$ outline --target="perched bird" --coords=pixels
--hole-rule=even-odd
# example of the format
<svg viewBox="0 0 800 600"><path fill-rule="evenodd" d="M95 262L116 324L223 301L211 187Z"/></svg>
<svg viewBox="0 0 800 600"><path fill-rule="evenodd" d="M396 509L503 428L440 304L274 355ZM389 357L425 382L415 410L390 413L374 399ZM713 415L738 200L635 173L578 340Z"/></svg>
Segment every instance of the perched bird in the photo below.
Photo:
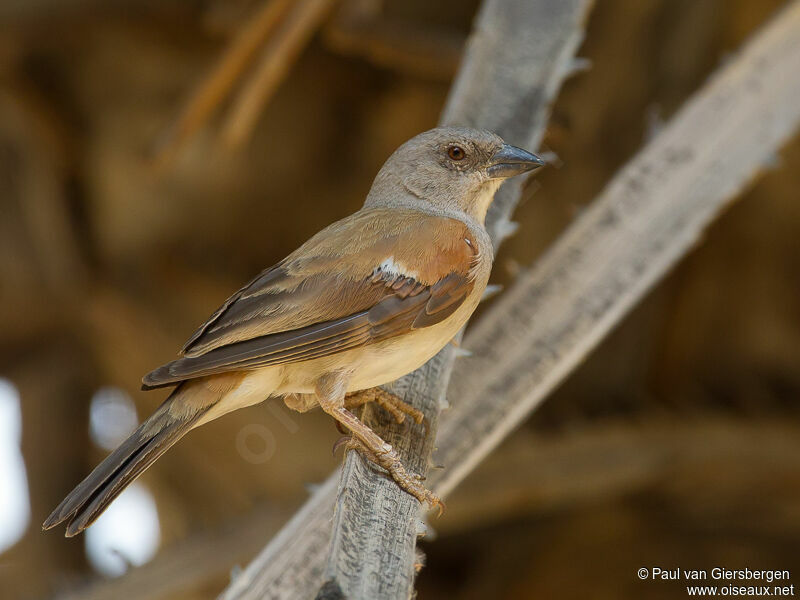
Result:
<svg viewBox="0 0 800 600"><path fill-rule="evenodd" d="M65 498L44 523L45 530L66 522L66 536L74 536L92 524L121 492L188 431L229 412L271 398L282 398L288 406L302 412L318 405L351 434L351 445L387 471L403 489L431 505L440 505L440 500L423 486L419 477L406 471L394 450L348 409L374 400L401 421L407 414L419 422L422 414L379 387L420 367L452 339L474 311L488 282L494 254L483 220L501 181L544 164L536 155L507 144L492 132L443 126L418 135L395 151L380 170L361 209L318 233L280 263L267 269L225 301L189 339L178 358L143 377L143 389L177 386L163 404Z"/></svg>

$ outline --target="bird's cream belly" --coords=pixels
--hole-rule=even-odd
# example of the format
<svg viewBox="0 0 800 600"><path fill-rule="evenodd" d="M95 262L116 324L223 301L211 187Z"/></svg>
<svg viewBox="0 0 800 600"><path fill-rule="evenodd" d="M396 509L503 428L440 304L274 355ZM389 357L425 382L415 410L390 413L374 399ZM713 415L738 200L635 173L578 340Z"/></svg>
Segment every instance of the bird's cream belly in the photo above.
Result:
<svg viewBox="0 0 800 600"><path fill-rule="evenodd" d="M347 391L353 391L370 388L391 382L420 367L452 340L474 309L474 303L468 302L448 318L440 324L375 344L326 357L304 362L284 365L283 383L277 392L281 394L313 394L320 374L340 371L350 374Z"/></svg>
<svg viewBox="0 0 800 600"><path fill-rule="evenodd" d="M271 396L295 394L312 395L309 399L313 404L304 404L303 412L315 404L315 386L321 374L336 372L343 372L350 375L347 392L370 388L393 381L421 366L431 358L455 336L465 318L459 320L457 311L448 321L438 326L422 330L376 344L309 361L269 367L246 372L238 385L224 396L197 424L198 426L232 411L259 403Z"/></svg>
<svg viewBox="0 0 800 600"><path fill-rule="evenodd" d="M354 391L373 387L393 381L415 370L424 364L452 339L454 334L443 339L442 332L423 332L414 339L403 339L399 341L391 342L365 349L359 361L359 365L353 373L347 391Z"/></svg>
<svg viewBox="0 0 800 600"><path fill-rule="evenodd" d="M332 356L284 366L284 376L283 383L277 391L282 394L295 393L309 394L315 392L315 386L320 374L341 371L350 375L347 391L353 391L378 386L395 380L421 366L441 349L453 336L443 339L442 331L426 331L362 348L355 349Z"/></svg>

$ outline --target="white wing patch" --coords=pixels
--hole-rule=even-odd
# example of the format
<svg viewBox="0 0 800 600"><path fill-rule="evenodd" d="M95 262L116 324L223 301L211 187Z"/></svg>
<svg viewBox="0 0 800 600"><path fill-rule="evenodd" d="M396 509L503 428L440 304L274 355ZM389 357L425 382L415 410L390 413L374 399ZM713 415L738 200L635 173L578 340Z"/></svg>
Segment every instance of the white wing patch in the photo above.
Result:
<svg viewBox="0 0 800 600"><path fill-rule="evenodd" d="M379 266L379 269L386 274L395 277L406 277L418 280L418 274L415 272L410 270L395 262L394 257L389 257L382 262Z"/></svg>

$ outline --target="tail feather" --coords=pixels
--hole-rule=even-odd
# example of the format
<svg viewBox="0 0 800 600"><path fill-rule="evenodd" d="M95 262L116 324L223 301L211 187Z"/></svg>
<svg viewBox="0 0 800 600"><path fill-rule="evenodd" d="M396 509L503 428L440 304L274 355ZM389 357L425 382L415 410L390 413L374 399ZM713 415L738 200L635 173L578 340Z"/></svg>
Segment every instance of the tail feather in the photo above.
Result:
<svg viewBox="0 0 800 600"><path fill-rule="evenodd" d="M64 499L43 524L43 529L50 529L62 523L67 523L66 537L75 536L91 525L121 492L192 428L208 409L210 405L200 406L195 410L170 411L171 406L182 399L180 385L154 414L141 425L138 429L101 463Z"/></svg>

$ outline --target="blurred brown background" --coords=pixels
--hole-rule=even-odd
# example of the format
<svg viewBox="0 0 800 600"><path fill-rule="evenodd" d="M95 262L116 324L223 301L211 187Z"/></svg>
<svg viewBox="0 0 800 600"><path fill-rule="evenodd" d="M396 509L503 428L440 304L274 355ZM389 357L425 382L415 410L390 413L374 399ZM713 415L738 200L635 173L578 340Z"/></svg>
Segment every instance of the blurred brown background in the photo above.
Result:
<svg viewBox="0 0 800 600"><path fill-rule="evenodd" d="M86 558L85 537L65 541L58 532L40 533L38 524L106 452L90 432L90 408L132 400L140 419L156 407L165 394L139 392L140 375L171 358L195 327L242 282L285 255L326 224L359 208L377 169L399 143L436 124L478 1L333 2L262 109L248 139L233 149L221 134L236 99L223 98L213 116L171 153L163 145L181 109L262 3L248 0L149 1L9 0L0 3L0 378L19 393L22 423L21 449L29 487L30 521L21 538L0 553L0 597L43 598L81 587L104 575ZM786 147L770 170L712 227L702 245L656 288L553 397L448 499L448 512L433 524L437 540L423 544L429 560L419 579L419 598L680 598L685 594L677 583L639 582L638 567L789 569L800 585L800 143ZM720 63L782 4L776 0L598 0L580 53L592 66L569 80L556 102L545 144L559 159L535 178L516 217L521 227L498 254L493 280L509 285L520 265L528 265ZM241 411L198 430L165 456L141 481L158 509L158 561L169 563L196 546L202 571L173 569L171 598L212 598L225 586L231 568L246 563L280 523L339 462L329 452L339 433L322 413L297 415L274 403ZM9 490L11 477L0 462L0 485ZM138 562L121 547L115 560Z"/></svg>

